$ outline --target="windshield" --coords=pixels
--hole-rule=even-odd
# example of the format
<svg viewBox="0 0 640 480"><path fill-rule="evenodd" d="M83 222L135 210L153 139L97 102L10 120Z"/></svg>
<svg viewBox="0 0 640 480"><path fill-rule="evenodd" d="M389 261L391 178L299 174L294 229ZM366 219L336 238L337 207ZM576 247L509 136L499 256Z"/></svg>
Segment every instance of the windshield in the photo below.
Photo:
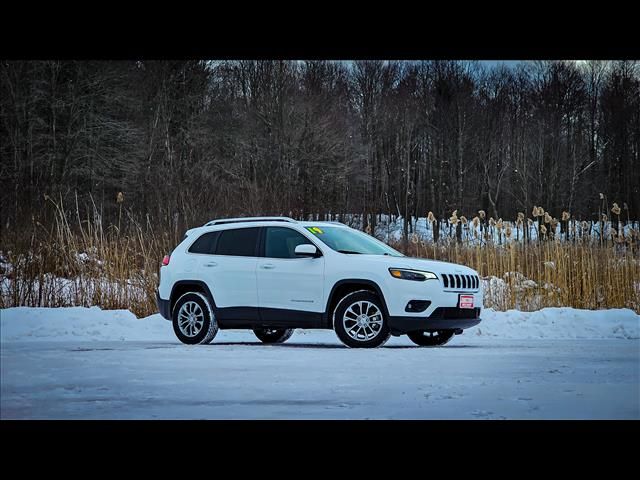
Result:
<svg viewBox="0 0 640 480"><path fill-rule="evenodd" d="M402 254L380 241L371 236L353 229L341 227L323 227L306 227L307 230L332 249L341 253L356 254L403 256Z"/></svg>

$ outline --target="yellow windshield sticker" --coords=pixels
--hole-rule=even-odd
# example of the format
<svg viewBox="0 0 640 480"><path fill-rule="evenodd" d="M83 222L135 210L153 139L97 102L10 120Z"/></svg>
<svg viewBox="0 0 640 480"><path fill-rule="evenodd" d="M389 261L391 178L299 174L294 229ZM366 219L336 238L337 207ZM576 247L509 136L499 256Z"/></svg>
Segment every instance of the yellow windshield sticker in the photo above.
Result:
<svg viewBox="0 0 640 480"><path fill-rule="evenodd" d="M323 232L320 228L316 227L307 227L307 228L311 233L318 234L323 234Z"/></svg>

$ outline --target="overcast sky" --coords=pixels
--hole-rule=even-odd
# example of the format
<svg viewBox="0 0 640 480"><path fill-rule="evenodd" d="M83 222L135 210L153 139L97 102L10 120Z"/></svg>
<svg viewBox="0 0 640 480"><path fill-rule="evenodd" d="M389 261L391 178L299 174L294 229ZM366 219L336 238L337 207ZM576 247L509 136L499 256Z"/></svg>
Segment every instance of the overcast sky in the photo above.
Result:
<svg viewBox="0 0 640 480"><path fill-rule="evenodd" d="M500 64L503 64L508 67L514 67L519 63L523 62L523 60L482 60L480 62L490 67L492 67L496 66Z"/></svg>

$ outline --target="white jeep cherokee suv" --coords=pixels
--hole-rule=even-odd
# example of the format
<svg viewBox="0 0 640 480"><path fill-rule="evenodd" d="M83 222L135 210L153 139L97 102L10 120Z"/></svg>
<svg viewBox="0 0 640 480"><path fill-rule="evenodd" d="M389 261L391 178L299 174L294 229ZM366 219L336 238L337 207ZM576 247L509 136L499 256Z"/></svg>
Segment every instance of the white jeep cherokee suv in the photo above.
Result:
<svg viewBox="0 0 640 480"><path fill-rule="evenodd" d="M188 344L210 343L219 329L251 329L263 343L281 343L288 339L296 328L334 329L341 342L350 347L377 347L385 343L391 335L407 334L414 343L421 346L443 345L461 331L479 323L482 300L481 282L476 271L461 265L407 257L369 235L335 222L303 222L284 217L255 217L215 220L186 232L184 239L162 263L157 301L161 316L172 321L175 334L181 342Z"/></svg>

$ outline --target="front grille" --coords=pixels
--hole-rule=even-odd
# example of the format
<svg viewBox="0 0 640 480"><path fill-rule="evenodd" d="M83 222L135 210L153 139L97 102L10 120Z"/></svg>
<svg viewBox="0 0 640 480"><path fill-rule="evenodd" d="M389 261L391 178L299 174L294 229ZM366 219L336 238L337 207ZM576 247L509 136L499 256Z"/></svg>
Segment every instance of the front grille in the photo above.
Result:
<svg viewBox="0 0 640 480"><path fill-rule="evenodd" d="M475 275L449 274L440 274L443 282L444 288L460 290L477 290L479 287L479 278Z"/></svg>
<svg viewBox="0 0 640 480"><path fill-rule="evenodd" d="M477 307L472 309L463 309L456 307L437 307L429 318L442 319L474 319L479 318L481 308Z"/></svg>

